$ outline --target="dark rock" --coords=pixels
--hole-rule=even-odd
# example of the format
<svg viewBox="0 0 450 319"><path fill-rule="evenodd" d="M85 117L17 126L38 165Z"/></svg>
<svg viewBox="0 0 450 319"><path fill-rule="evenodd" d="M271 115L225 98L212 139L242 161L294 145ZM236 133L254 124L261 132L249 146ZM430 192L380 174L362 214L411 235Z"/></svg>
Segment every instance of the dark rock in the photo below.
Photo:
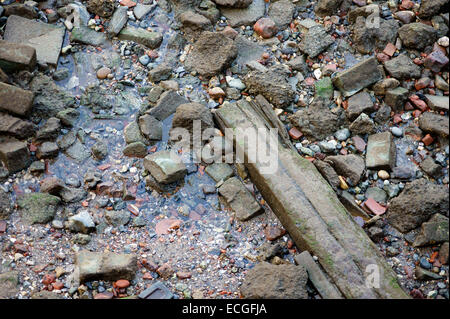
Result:
<svg viewBox="0 0 450 319"><path fill-rule="evenodd" d="M212 31L212 26L211 21L202 15L196 13L192 11L187 11L180 14L179 19L183 27L183 31L192 37L197 36L204 31Z"/></svg>
<svg viewBox="0 0 450 319"><path fill-rule="evenodd" d="M218 5L226 7L239 8L246 8L251 4L253 0L213 0L213 2L214 2Z"/></svg>
<svg viewBox="0 0 450 319"><path fill-rule="evenodd" d="M365 169L364 159L357 155L352 154L348 155L329 156L324 160L329 163L330 163L338 174L343 176L348 177L352 185L357 185Z"/></svg>
<svg viewBox="0 0 450 319"><path fill-rule="evenodd" d="M420 167L425 173L434 178L438 178L442 173L442 166L436 163L432 157L428 157L420 163Z"/></svg>
<svg viewBox="0 0 450 319"><path fill-rule="evenodd" d="M398 31L399 36L402 42L405 47L420 50L424 49L426 47L432 45L436 41L437 37L436 30L431 26L427 25L423 23L410 23L402 26Z"/></svg>
<svg viewBox="0 0 450 319"><path fill-rule="evenodd" d="M115 10L113 15L109 23L107 30L108 36L112 37L116 36L122 29L126 24L128 19L128 15L127 14L128 8L124 6L120 6Z"/></svg>
<svg viewBox="0 0 450 319"><path fill-rule="evenodd" d="M358 134L362 135L367 134L372 134L375 130L375 125L373 121L367 114L363 113L361 113L350 125L349 127L350 131L354 134Z"/></svg>
<svg viewBox="0 0 450 319"><path fill-rule="evenodd" d="M34 77L30 84L30 89L34 92L35 96L33 104L32 115L32 119L44 119L56 116L59 112L76 105L76 98L55 84L53 80L45 75L39 74Z"/></svg>
<svg viewBox="0 0 450 319"><path fill-rule="evenodd" d="M185 64L188 69L193 69L201 75L204 76L213 76L222 71L230 65L236 57L238 52L236 46L232 40L220 33L206 31L205 30L194 44L193 49L187 58Z"/></svg>
<svg viewBox="0 0 450 319"><path fill-rule="evenodd" d="M36 64L36 49L28 45L19 44L15 43L11 43L1 40L0 41L0 68L9 73L26 69L27 70L32 71Z"/></svg>
<svg viewBox="0 0 450 319"><path fill-rule="evenodd" d="M331 16L337 13L337 12L341 5L343 1L344 0L319 0L316 5L314 9L315 13L320 17Z"/></svg>
<svg viewBox="0 0 450 319"><path fill-rule="evenodd" d="M104 18L108 18L112 16L114 12L115 8L115 1L113 0L88 0L87 4L86 5L88 11L97 15Z"/></svg>
<svg viewBox="0 0 450 319"><path fill-rule="evenodd" d="M258 95L259 94L263 95L268 101L278 107L284 108L290 105L294 101L295 93L287 79L286 71L278 67L274 67L264 72L256 70L250 72L245 76L243 80L247 87L250 94Z"/></svg>
<svg viewBox="0 0 450 319"><path fill-rule="evenodd" d="M427 221L432 214L437 213L445 214L448 212L449 204L449 193L447 187L431 183L424 179L419 179L406 184L404 189L400 195L392 200L389 207L387 218L391 225L403 232L407 232L419 226L424 222Z"/></svg>
<svg viewBox="0 0 450 319"><path fill-rule="evenodd" d="M254 23L259 19L264 16L265 12L265 0L255 0L246 8L227 8L225 7L221 8L221 12L226 18L231 27L236 27L250 25Z"/></svg>
<svg viewBox="0 0 450 319"><path fill-rule="evenodd" d="M375 242L382 240L385 235L383 229L379 228L380 227L373 226L368 229L368 234L371 239Z"/></svg>
<svg viewBox="0 0 450 319"><path fill-rule="evenodd" d="M33 136L36 130L36 126L33 123L17 118L5 113L0 113L0 134L10 135L16 137L20 139L24 139Z"/></svg>
<svg viewBox="0 0 450 319"><path fill-rule="evenodd" d="M147 113L155 118L160 121L164 120L168 117L173 114L180 105L188 103L189 101L174 91L170 90L163 93L160 97L155 107L152 108L145 113Z"/></svg>
<svg viewBox="0 0 450 319"><path fill-rule="evenodd" d="M334 86L340 90L343 94L345 98L346 97L353 95L358 92L362 89L370 85L379 81L383 78L383 75L378 67L377 59L374 56L359 63L344 71L339 73L334 77L333 82Z"/></svg>
<svg viewBox="0 0 450 319"><path fill-rule="evenodd" d="M4 83L0 82L0 110L6 111L20 116L26 116L30 111L33 105L34 94L32 92Z"/></svg>
<svg viewBox="0 0 450 319"><path fill-rule="evenodd" d="M415 270L415 276L417 280L423 281L432 280L436 280L443 279L443 277L430 271L424 269L418 266L417 266Z"/></svg>
<svg viewBox="0 0 450 319"><path fill-rule="evenodd" d="M295 11L295 7L293 3L289 0L281 0L270 4L268 12L269 17L273 20L279 29L282 30L288 27L292 20Z"/></svg>
<svg viewBox="0 0 450 319"><path fill-rule="evenodd" d="M370 26L370 18L364 18L363 16L359 16L356 20L355 24L352 27L353 34L352 38L358 51L363 54L370 54L376 49L382 50L389 43L395 43L399 26L397 21L393 19L387 20L379 18L379 26L377 27Z"/></svg>
<svg viewBox="0 0 450 319"><path fill-rule="evenodd" d="M92 146L91 151L94 157L99 160L103 160L108 154L108 148L106 143L101 140L99 140Z"/></svg>
<svg viewBox="0 0 450 319"><path fill-rule="evenodd" d="M153 82L157 83L161 81L168 80L172 74L172 67L165 63L163 63L152 69L149 73L149 79Z"/></svg>
<svg viewBox="0 0 450 319"><path fill-rule="evenodd" d="M426 132L432 133L444 137L449 137L449 118L445 116L434 113L429 112L425 112L420 116L419 121L419 125L420 129Z"/></svg>
<svg viewBox="0 0 450 319"><path fill-rule="evenodd" d="M319 171L322 175L328 182L330 184L334 191L336 191L339 189L340 181L338 176L336 172L330 164L324 161L318 160L314 160L314 164Z"/></svg>
<svg viewBox="0 0 450 319"><path fill-rule="evenodd" d="M413 78L419 78L421 74L421 70L420 67L413 63L413 62L406 54L402 54L397 57L385 62L384 66L390 75L395 78L403 80Z"/></svg>
<svg viewBox="0 0 450 319"><path fill-rule="evenodd" d="M385 96L385 103L390 106L393 110L398 111L402 110L405 103L408 97L408 95L409 91L406 89L402 87L398 87L396 88L387 90Z"/></svg>
<svg viewBox="0 0 450 319"><path fill-rule="evenodd" d="M148 114L146 114L140 117L139 118L139 128L141 132L146 139L150 141L158 141L162 139L162 123L159 121L154 117Z"/></svg>
<svg viewBox="0 0 450 319"><path fill-rule="evenodd" d="M52 158L58 156L59 150L57 143L53 142L43 142L38 148L36 155L39 159L46 158Z"/></svg>
<svg viewBox="0 0 450 319"><path fill-rule="evenodd" d="M363 112L369 114L374 110L374 104L369 93L365 92L361 92L359 93L354 95L349 98L348 103L348 107L346 111L347 113L348 118L353 121L354 120Z"/></svg>
<svg viewBox="0 0 450 319"><path fill-rule="evenodd" d="M332 43L333 45L334 40L326 31L322 26L318 25L310 28L307 33L303 37L301 42L299 46L299 49L306 54L311 58L315 58L322 52L328 48Z"/></svg>
<svg viewBox="0 0 450 319"><path fill-rule="evenodd" d="M445 5L448 4L448 0L423 0L420 7L419 12L418 14L420 18L429 18L437 14L441 11L441 9L445 8Z"/></svg>
<svg viewBox="0 0 450 319"><path fill-rule="evenodd" d="M416 247L439 244L449 241L449 219L438 213L433 215L428 222L424 222L421 227L421 231L414 241L413 246Z"/></svg>
<svg viewBox="0 0 450 319"><path fill-rule="evenodd" d="M124 148L123 153L125 156L132 157L137 157L141 158L145 157L148 153L147 147L144 143L140 142L134 142L129 144Z"/></svg>
<svg viewBox="0 0 450 319"><path fill-rule="evenodd" d="M61 124L59 119L54 117L48 119L44 125L40 128L36 134L36 139L39 140L55 140L58 136L60 132L61 128Z"/></svg>
<svg viewBox="0 0 450 319"><path fill-rule="evenodd" d="M192 133L193 129L194 121L200 121L202 131L208 128L214 127L212 115L210 111L204 105L197 103L190 103L186 104L183 104L178 107L173 118L172 123L172 128L184 128Z"/></svg>
<svg viewBox="0 0 450 319"><path fill-rule="evenodd" d="M0 137L0 159L3 163L8 171L12 173L19 171L27 167L31 162L30 154L26 143L20 141L13 138Z"/></svg>
<svg viewBox="0 0 450 319"><path fill-rule="evenodd" d="M322 98L316 98L310 106L306 109L301 109L288 118L294 126L298 127L301 132L307 137L314 140L322 140L331 135L345 122L345 114L342 109L334 110L330 110L328 106L329 102Z"/></svg>

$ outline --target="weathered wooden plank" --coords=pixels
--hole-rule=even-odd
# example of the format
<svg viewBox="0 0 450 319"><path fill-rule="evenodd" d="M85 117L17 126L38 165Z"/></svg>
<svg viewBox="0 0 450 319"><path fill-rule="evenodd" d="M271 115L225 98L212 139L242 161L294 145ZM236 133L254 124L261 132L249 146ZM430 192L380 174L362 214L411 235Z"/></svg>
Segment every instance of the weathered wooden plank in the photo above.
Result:
<svg viewBox="0 0 450 319"><path fill-rule="evenodd" d="M258 188L266 201L285 227L300 249L309 251L319 258L320 264L346 298L409 298L399 285L396 276L377 248L340 202L336 195L312 163L302 157L291 147L278 143L278 167L275 172L264 173L264 164L257 161L253 164L246 159L245 165L253 182ZM229 128L236 129L274 127L269 122L266 116L261 116L261 111L256 103L250 103L243 100L234 103L224 105L215 112L215 118L222 129ZM371 269L374 265L379 268L379 289L366 284L367 275L372 274ZM242 151L247 157L247 150L244 139L235 136L235 142L236 152ZM281 134L280 141L285 141Z"/></svg>

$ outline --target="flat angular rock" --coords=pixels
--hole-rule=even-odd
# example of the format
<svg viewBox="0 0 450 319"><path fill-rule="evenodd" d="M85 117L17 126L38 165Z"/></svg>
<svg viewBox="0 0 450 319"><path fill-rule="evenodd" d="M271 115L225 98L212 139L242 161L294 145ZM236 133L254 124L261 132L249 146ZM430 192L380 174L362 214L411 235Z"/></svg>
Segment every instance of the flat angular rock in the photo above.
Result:
<svg viewBox="0 0 450 319"><path fill-rule="evenodd" d="M141 19L151 11L156 6L150 5L146 5L139 3L134 7L133 12L136 18L136 19L140 20Z"/></svg>
<svg viewBox="0 0 450 319"><path fill-rule="evenodd" d="M174 115L172 122L172 128L184 128L193 133L193 129L195 121L199 121L199 124L201 124L201 131L205 130L206 128L210 128L214 127L213 119L210 111L205 105L198 103L186 103L188 104L183 104L178 107Z"/></svg>
<svg viewBox="0 0 450 319"><path fill-rule="evenodd" d="M38 12L35 7L27 5L28 4L22 3L11 3L13 4L5 5L4 10L5 16L9 16L14 15L29 19L34 19L38 17Z"/></svg>
<svg viewBox="0 0 450 319"><path fill-rule="evenodd" d="M433 213L447 214L449 207L449 192L447 187L442 185L437 185L422 178L406 184L404 189L400 195L392 200L389 206L388 212L386 217L390 224L399 230L404 233L412 230L418 227L424 222L428 220Z"/></svg>
<svg viewBox="0 0 450 319"><path fill-rule="evenodd" d="M180 105L188 103L189 101L174 91L167 91L162 94L157 103L155 107L151 108L147 113L155 118L160 121L164 120L168 117L173 114Z"/></svg>
<svg viewBox="0 0 450 319"><path fill-rule="evenodd" d="M127 22L128 18L127 11L128 11L128 7L123 6L119 6L115 11L109 23L108 27L107 32L110 37L114 37L115 36L120 32Z"/></svg>
<svg viewBox="0 0 450 319"><path fill-rule="evenodd" d="M5 30L4 39L9 42L18 43L31 46L35 48L38 62L48 64L55 65L57 64L65 32L65 28L59 27L52 25L27 19L17 16L12 15L8 18Z"/></svg>
<svg viewBox="0 0 450 319"><path fill-rule="evenodd" d="M385 94L385 103L390 106L393 110L397 111L402 110L405 103L407 99L409 92L408 90L402 87L398 87L394 89L388 89Z"/></svg>
<svg viewBox="0 0 450 319"><path fill-rule="evenodd" d="M141 292L138 296L139 299L171 299L174 297L170 290L162 283L161 282L157 282L150 287Z"/></svg>
<svg viewBox="0 0 450 319"><path fill-rule="evenodd" d="M32 46L14 43L11 43L6 41L0 40L0 68L7 72L12 72L25 69L32 71L36 64L36 50Z"/></svg>
<svg viewBox="0 0 450 319"><path fill-rule="evenodd" d="M153 141L157 141L162 139L162 123L154 117L148 114L146 114L140 117L139 118L139 122L138 120L140 130L141 132L148 140Z"/></svg>
<svg viewBox="0 0 450 319"><path fill-rule="evenodd" d="M324 161L319 160L315 160L313 163L318 170L327 181L333 189L335 191L337 191L339 187L340 183L340 181L339 177L333 167L328 163Z"/></svg>
<svg viewBox="0 0 450 319"><path fill-rule="evenodd" d="M19 118L17 118L5 113L0 113L0 133L3 134L10 135L16 137L20 139L24 139L34 135L36 129L36 125L31 122L26 121Z"/></svg>
<svg viewBox="0 0 450 319"><path fill-rule="evenodd" d="M292 20L295 10L295 5L289 0L282 0L270 4L268 12L269 16L281 30L283 30L288 27Z"/></svg>
<svg viewBox="0 0 450 319"><path fill-rule="evenodd" d="M383 75L379 69L377 61L375 57L372 57L360 62L352 67L342 72L339 72L333 80L334 86L340 90L346 98L347 97L355 94L364 88L370 85L379 81L383 78Z"/></svg>
<svg viewBox="0 0 450 319"><path fill-rule="evenodd" d="M432 109L437 111L441 111L448 112L449 110L449 100L448 96L440 96L425 94L426 101L428 106Z"/></svg>
<svg viewBox="0 0 450 319"><path fill-rule="evenodd" d="M245 25L251 25L259 19L264 16L265 12L265 4L264 0L255 0L246 8L221 8L221 13L227 18L228 22L233 28Z"/></svg>
<svg viewBox="0 0 450 319"><path fill-rule="evenodd" d="M258 215L263 212L262 208L249 191L239 179L235 177L232 177L228 179L220 186L219 191L220 195L222 195L230 206L232 210L236 213L236 218L241 221L245 221L250 219Z"/></svg>
<svg viewBox="0 0 450 319"><path fill-rule="evenodd" d="M445 137L449 136L449 118L445 116L434 113L429 112L425 112L420 116L419 121L419 126L423 131L435 134L440 136Z"/></svg>
<svg viewBox="0 0 450 319"><path fill-rule="evenodd" d="M308 277L306 270L303 266L288 265L284 264L280 265L275 265L265 262L260 262L255 267L248 271L243 284L240 289L242 296L247 299L306 299L308 295L306 289L306 284Z"/></svg>
<svg viewBox="0 0 450 319"><path fill-rule="evenodd" d="M249 91L249 93L256 95L261 94L271 103L278 107L284 108L289 106L293 101L295 96L295 92L292 88L291 84L287 81L287 74L282 70L278 68L272 68L265 71L254 70L246 74L243 80Z"/></svg>
<svg viewBox="0 0 450 319"><path fill-rule="evenodd" d="M37 158L41 159L44 158L52 158L58 156L59 150L57 143L53 142L44 142L39 146L37 151L36 154Z"/></svg>
<svg viewBox="0 0 450 319"><path fill-rule="evenodd" d="M324 160L331 164L334 168L338 174L343 176L348 177L352 185L357 185L365 169L364 159L357 155L352 154L348 155L329 156Z"/></svg>
<svg viewBox="0 0 450 319"><path fill-rule="evenodd" d="M186 167L182 160L175 152L171 151L162 151L146 156L144 160L144 166L159 183L164 184L169 184L177 181L183 179L187 172Z"/></svg>
<svg viewBox="0 0 450 319"><path fill-rule="evenodd" d="M367 147L366 162L367 168L372 169L386 169L391 170L395 166L396 154L396 149L395 144L393 140L392 134L388 131L372 135L369 136Z"/></svg>
<svg viewBox="0 0 450 319"><path fill-rule="evenodd" d="M34 95L32 92L4 83L0 83L0 109L20 116L26 116L31 109L33 105Z"/></svg>
<svg viewBox="0 0 450 319"><path fill-rule="evenodd" d="M38 223L43 224L50 222L54 217L56 213L56 209L61 201L58 197L45 193L30 193L22 196L18 201L18 205L21 210L21 215L24 220L29 223L32 224Z"/></svg>
<svg viewBox="0 0 450 319"><path fill-rule="evenodd" d="M137 157L141 158L145 157L148 153L147 147L144 143L140 142L134 142L129 144L124 148L123 153L125 156L132 157Z"/></svg>
<svg viewBox="0 0 450 319"><path fill-rule="evenodd" d="M85 160L90 157L91 153L88 148L84 145L77 139L76 140L70 147L68 147L65 151L66 155L79 162L83 162Z"/></svg>
<svg viewBox="0 0 450 319"><path fill-rule="evenodd" d="M161 33L148 31L144 29L128 26L123 28L117 37L121 40L129 40L143 45L151 49L155 49L159 47L162 42L163 37Z"/></svg>
<svg viewBox="0 0 450 319"><path fill-rule="evenodd" d="M344 123L345 119L345 113L341 110L338 112L333 112L328 108L329 101L322 98L315 98L314 100L307 109L301 109L293 115L289 117L289 119L293 125L299 128L299 129L304 135L313 140L322 140L335 132L340 125Z"/></svg>
<svg viewBox="0 0 450 319"><path fill-rule="evenodd" d="M442 173L442 166L436 163L433 158L429 156L420 163L420 167L425 173L434 178L438 178Z"/></svg>
<svg viewBox="0 0 450 319"><path fill-rule="evenodd" d="M140 130L139 126L137 122L133 121L126 126L124 130L125 143L130 144L136 142L143 142L143 144L146 140L144 136L142 134Z"/></svg>
<svg viewBox="0 0 450 319"><path fill-rule="evenodd" d="M385 68L391 76L397 79L402 80L413 78L419 78L421 74L421 68L415 64L413 62L406 54L400 54L400 55L392 59L385 62L384 65Z"/></svg>
<svg viewBox="0 0 450 319"><path fill-rule="evenodd" d="M70 37L70 41L95 46L104 46L107 42L107 38L105 34L94 30L84 26L79 26L81 27L75 27L72 31Z"/></svg>
<svg viewBox="0 0 450 319"><path fill-rule="evenodd" d="M419 50L423 49L427 46L432 45L436 41L437 37L437 33L435 29L431 26L423 23L410 23L406 24L399 28L398 33L403 45L408 48Z"/></svg>
<svg viewBox="0 0 450 319"><path fill-rule="evenodd" d="M310 58L314 58L318 56L322 52L328 48L334 41L334 40L326 31L323 27L319 25L320 26L314 26L310 28L308 32L304 36L299 46L299 48L303 53L307 54Z"/></svg>
<svg viewBox="0 0 450 319"><path fill-rule="evenodd" d="M416 247L431 245L434 245L449 241L449 219L438 213L433 215L428 222L424 222L421 227L421 231L414 241L413 246Z"/></svg>
<svg viewBox="0 0 450 319"><path fill-rule="evenodd" d="M193 50L188 56L185 63L186 67L194 70L203 76L213 76L230 66L231 64L237 56L238 52L236 46L232 40L221 33L205 31L200 36L193 46Z"/></svg>
<svg viewBox="0 0 450 319"><path fill-rule="evenodd" d="M77 253L75 257L76 259L76 265L79 271L79 278L81 283L94 280L110 280L112 281L121 279L125 279L129 280L133 279L137 270L137 257L132 254L121 254L110 252L92 252L84 250Z"/></svg>
<svg viewBox="0 0 450 319"><path fill-rule="evenodd" d="M220 6L236 8L245 8L249 6L252 2L254 0L213 0L213 2Z"/></svg>
<svg viewBox="0 0 450 319"><path fill-rule="evenodd" d="M361 113L370 113L374 110L373 105L374 107L374 104L369 93L365 92L360 92L350 97L348 101L348 106L346 111L349 119L352 120L356 119Z"/></svg>
<svg viewBox="0 0 450 319"><path fill-rule="evenodd" d="M11 173L17 172L28 167L31 161L27 143L22 142L13 138L0 137L0 159L3 163L8 171Z"/></svg>
<svg viewBox="0 0 450 319"><path fill-rule="evenodd" d="M229 164L225 163L214 163L206 167L205 171L216 183L222 180L224 181L226 180L234 174L232 167Z"/></svg>

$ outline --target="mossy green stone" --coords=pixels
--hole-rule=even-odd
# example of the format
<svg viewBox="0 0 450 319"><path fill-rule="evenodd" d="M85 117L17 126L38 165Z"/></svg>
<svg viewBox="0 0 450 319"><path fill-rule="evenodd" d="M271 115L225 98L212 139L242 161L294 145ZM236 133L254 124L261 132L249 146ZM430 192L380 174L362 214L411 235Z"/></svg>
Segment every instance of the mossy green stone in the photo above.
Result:
<svg viewBox="0 0 450 319"><path fill-rule="evenodd" d="M59 197L44 193L29 193L31 194L26 194L21 198L18 201L19 208L21 209L23 219L32 224L39 223L45 223L50 222L54 218L56 211L57 207L61 201Z"/></svg>

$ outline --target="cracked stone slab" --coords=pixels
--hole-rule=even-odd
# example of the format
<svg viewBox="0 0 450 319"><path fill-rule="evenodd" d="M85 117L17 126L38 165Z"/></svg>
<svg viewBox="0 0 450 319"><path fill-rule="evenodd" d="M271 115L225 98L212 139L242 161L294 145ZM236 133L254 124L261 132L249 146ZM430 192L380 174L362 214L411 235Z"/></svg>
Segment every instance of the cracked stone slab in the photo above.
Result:
<svg viewBox="0 0 450 319"><path fill-rule="evenodd" d="M51 25L31 20L17 16L12 15L8 18L5 30L4 40L15 43L29 45L35 48L38 62L54 65L57 64L65 32L64 28Z"/></svg>

